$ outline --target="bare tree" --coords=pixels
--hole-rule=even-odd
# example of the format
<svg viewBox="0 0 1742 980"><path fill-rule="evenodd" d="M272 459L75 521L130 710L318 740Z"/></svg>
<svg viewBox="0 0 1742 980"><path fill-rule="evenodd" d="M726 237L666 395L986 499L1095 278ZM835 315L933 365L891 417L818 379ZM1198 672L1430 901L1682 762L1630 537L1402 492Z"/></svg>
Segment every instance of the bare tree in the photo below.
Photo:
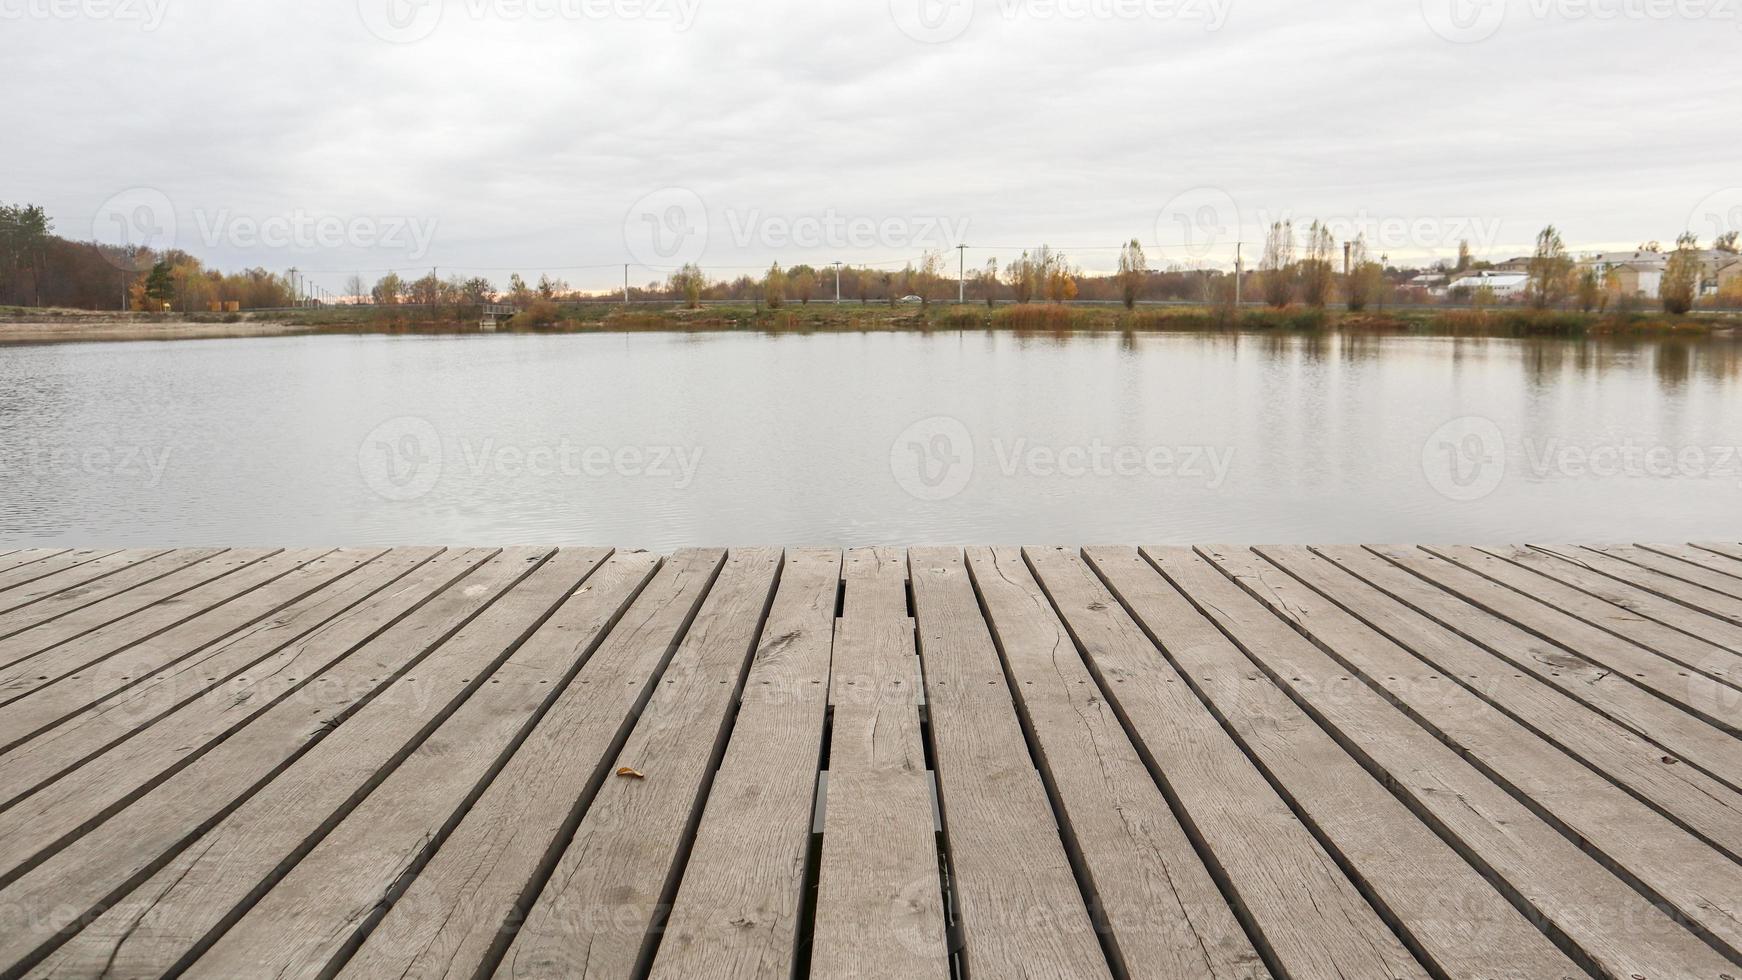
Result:
<svg viewBox="0 0 1742 980"><path fill-rule="evenodd" d="M1679 236L1674 250L1668 259L1663 277L1660 295L1664 311L1674 315L1681 315L1690 311L1696 302L1701 274L1701 261L1696 237L1690 231Z"/></svg>
<svg viewBox="0 0 1742 980"><path fill-rule="evenodd" d="M1560 306L1566 298L1569 290L1574 264L1566 249L1561 235L1553 225L1549 225L1539 233L1535 251L1527 266L1527 299L1534 308L1541 310Z"/></svg>
<svg viewBox="0 0 1742 980"><path fill-rule="evenodd" d="M1129 310L1134 308L1147 273L1146 257L1139 241L1134 238L1121 249L1117 276L1124 305Z"/></svg>
<svg viewBox="0 0 1742 980"><path fill-rule="evenodd" d="M1328 302L1335 280L1335 270L1333 265L1334 239L1327 225L1315 220L1309 227L1305 256L1299 266L1298 279L1303 300L1311 307L1322 310Z"/></svg>
<svg viewBox="0 0 1742 980"><path fill-rule="evenodd" d="M1296 268L1295 257L1295 244L1291 221L1274 222L1267 235L1266 243L1259 269L1266 304L1278 309L1285 308L1294 300Z"/></svg>

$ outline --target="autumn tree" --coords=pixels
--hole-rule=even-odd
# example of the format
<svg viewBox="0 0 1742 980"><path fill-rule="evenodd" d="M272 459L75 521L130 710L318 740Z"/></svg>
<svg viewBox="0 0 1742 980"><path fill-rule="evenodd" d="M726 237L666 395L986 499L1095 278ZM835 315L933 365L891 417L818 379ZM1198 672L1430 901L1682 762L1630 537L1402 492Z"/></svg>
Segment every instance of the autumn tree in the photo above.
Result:
<svg viewBox="0 0 1742 980"><path fill-rule="evenodd" d="M1018 304L1025 304L1031 301L1039 291L1039 276L1035 262L1025 250L1019 258L1008 264L1005 271L1005 280Z"/></svg>
<svg viewBox="0 0 1742 980"><path fill-rule="evenodd" d="M396 273L390 272L378 280L372 290L372 297L375 304L385 306L397 305L404 294L405 288L403 281Z"/></svg>
<svg viewBox="0 0 1742 980"><path fill-rule="evenodd" d="M1328 226L1316 220L1309 226L1305 255L1300 263L1297 276L1303 301L1309 306L1316 309L1323 309L1329 301L1335 280L1335 269L1333 262L1335 242Z"/></svg>
<svg viewBox="0 0 1742 980"><path fill-rule="evenodd" d="M1473 258L1468 240L1459 240L1457 263L1454 272L1463 272L1469 270L1473 262Z"/></svg>
<svg viewBox="0 0 1742 980"><path fill-rule="evenodd" d="M1566 249L1561 235L1553 225L1549 225L1539 233L1535 250L1527 266L1526 298L1530 305L1539 310L1557 307L1564 302L1570 287L1574 263Z"/></svg>
<svg viewBox="0 0 1742 980"><path fill-rule="evenodd" d="M1363 233L1358 235L1350 245L1350 270L1345 287L1345 297L1347 308L1352 312L1361 312L1370 304L1378 301L1383 285L1383 269L1379 263L1371 259Z"/></svg>
<svg viewBox="0 0 1742 980"><path fill-rule="evenodd" d="M1075 298L1079 290L1077 278L1081 271L1071 265L1066 257L1043 246L1039 254L1039 271L1045 298L1051 303L1062 303Z"/></svg>
<svg viewBox="0 0 1742 980"><path fill-rule="evenodd" d="M1602 299L1602 284L1594 267L1586 267L1579 276L1576 289L1577 305L1581 312L1590 313L1598 308Z"/></svg>
<svg viewBox="0 0 1742 980"><path fill-rule="evenodd" d="M1697 298L1701 273L1701 261L1696 237L1689 231L1678 237L1675 250L1671 253L1665 267L1660 294L1663 310L1674 315L1683 315L1691 310Z"/></svg>
<svg viewBox="0 0 1742 980"><path fill-rule="evenodd" d="M668 290L682 298L687 308L696 309L700 307L702 293L705 287L705 278L699 266L694 263L687 263L671 274L667 286Z"/></svg>
<svg viewBox="0 0 1742 980"><path fill-rule="evenodd" d="M817 275L814 269L807 265L799 265L790 270L788 274L788 280L793 295L804 305L808 305L814 295L817 285Z"/></svg>
<svg viewBox="0 0 1742 980"><path fill-rule="evenodd" d="M1742 248L1738 241L1742 238L1742 232L1731 230L1717 237L1714 241L1713 247L1717 250L1733 254L1737 254Z"/></svg>
<svg viewBox="0 0 1742 980"><path fill-rule="evenodd" d="M363 278L360 274L353 274L347 278L345 285L345 291L351 302L356 303L363 302L367 295L367 287Z"/></svg>
<svg viewBox="0 0 1742 980"><path fill-rule="evenodd" d="M1117 277L1123 303L1128 310L1133 309L1137 300L1147 272L1146 258L1139 241L1134 238L1122 248L1120 253Z"/></svg>
<svg viewBox="0 0 1742 980"><path fill-rule="evenodd" d="M763 301L771 309L779 309L784 305L787 286L787 276L777 261L771 267L764 279L762 286Z"/></svg>
<svg viewBox="0 0 1742 980"><path fill-rule="evenodd" d="M996 257L988 259L985 267L975 275L974 283L989 310L995 307L1000 279L1000 269Z"/></svg>
<svg viewBox="0 0 1742 980"><path fill-rule="evenodd" d="M1262 289L1266 303L1275 309L1285 308L1294 300L1296 268L1295 243L1291 221L1284 220L1272 224L1267 234L1265 247L1259 266Z"/></svg>

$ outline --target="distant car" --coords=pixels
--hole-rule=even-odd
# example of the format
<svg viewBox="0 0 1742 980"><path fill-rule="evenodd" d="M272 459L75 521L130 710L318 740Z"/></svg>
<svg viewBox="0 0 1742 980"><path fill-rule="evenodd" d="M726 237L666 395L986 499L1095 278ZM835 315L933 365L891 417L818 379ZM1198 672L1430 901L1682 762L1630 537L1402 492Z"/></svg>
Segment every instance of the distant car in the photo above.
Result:
<svg viewBox="0 0 1742 980"><path fill-rule="evenodd" d="M924 302L921 296L911 294L901 298L899 301L901 304L920 305Z"/></svg>

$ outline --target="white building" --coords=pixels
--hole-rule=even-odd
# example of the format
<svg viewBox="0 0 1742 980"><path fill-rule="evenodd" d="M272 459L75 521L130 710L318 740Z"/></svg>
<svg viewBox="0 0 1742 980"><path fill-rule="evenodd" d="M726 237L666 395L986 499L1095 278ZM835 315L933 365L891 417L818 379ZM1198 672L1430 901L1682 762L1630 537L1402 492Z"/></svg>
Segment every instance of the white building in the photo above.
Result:
<svg viewBox="0 0 1742 980"><path fill-rule="evenodd" d="M1482 270L1464 274L1454 279L1445 286L1434 291L1441 296L1455 291L1467 289L1472 293L1485 289L1498 299L1510 299L1520 297L1525 293L1530 278L1526 273L1489 270Z"/></svg>

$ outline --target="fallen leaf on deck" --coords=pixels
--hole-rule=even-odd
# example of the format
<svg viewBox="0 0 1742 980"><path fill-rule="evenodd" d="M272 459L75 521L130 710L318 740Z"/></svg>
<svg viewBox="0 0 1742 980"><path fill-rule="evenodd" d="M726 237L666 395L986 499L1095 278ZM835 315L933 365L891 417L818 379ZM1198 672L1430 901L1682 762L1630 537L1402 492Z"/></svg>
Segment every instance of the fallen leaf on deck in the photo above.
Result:
<svg viewBox="0 0 1742 980"><path fill-rule="evenodd" d="M620 768L616 771L616 775L620 777L638 779L646 779L645 774L631 767L625 766Z"/></svg>

